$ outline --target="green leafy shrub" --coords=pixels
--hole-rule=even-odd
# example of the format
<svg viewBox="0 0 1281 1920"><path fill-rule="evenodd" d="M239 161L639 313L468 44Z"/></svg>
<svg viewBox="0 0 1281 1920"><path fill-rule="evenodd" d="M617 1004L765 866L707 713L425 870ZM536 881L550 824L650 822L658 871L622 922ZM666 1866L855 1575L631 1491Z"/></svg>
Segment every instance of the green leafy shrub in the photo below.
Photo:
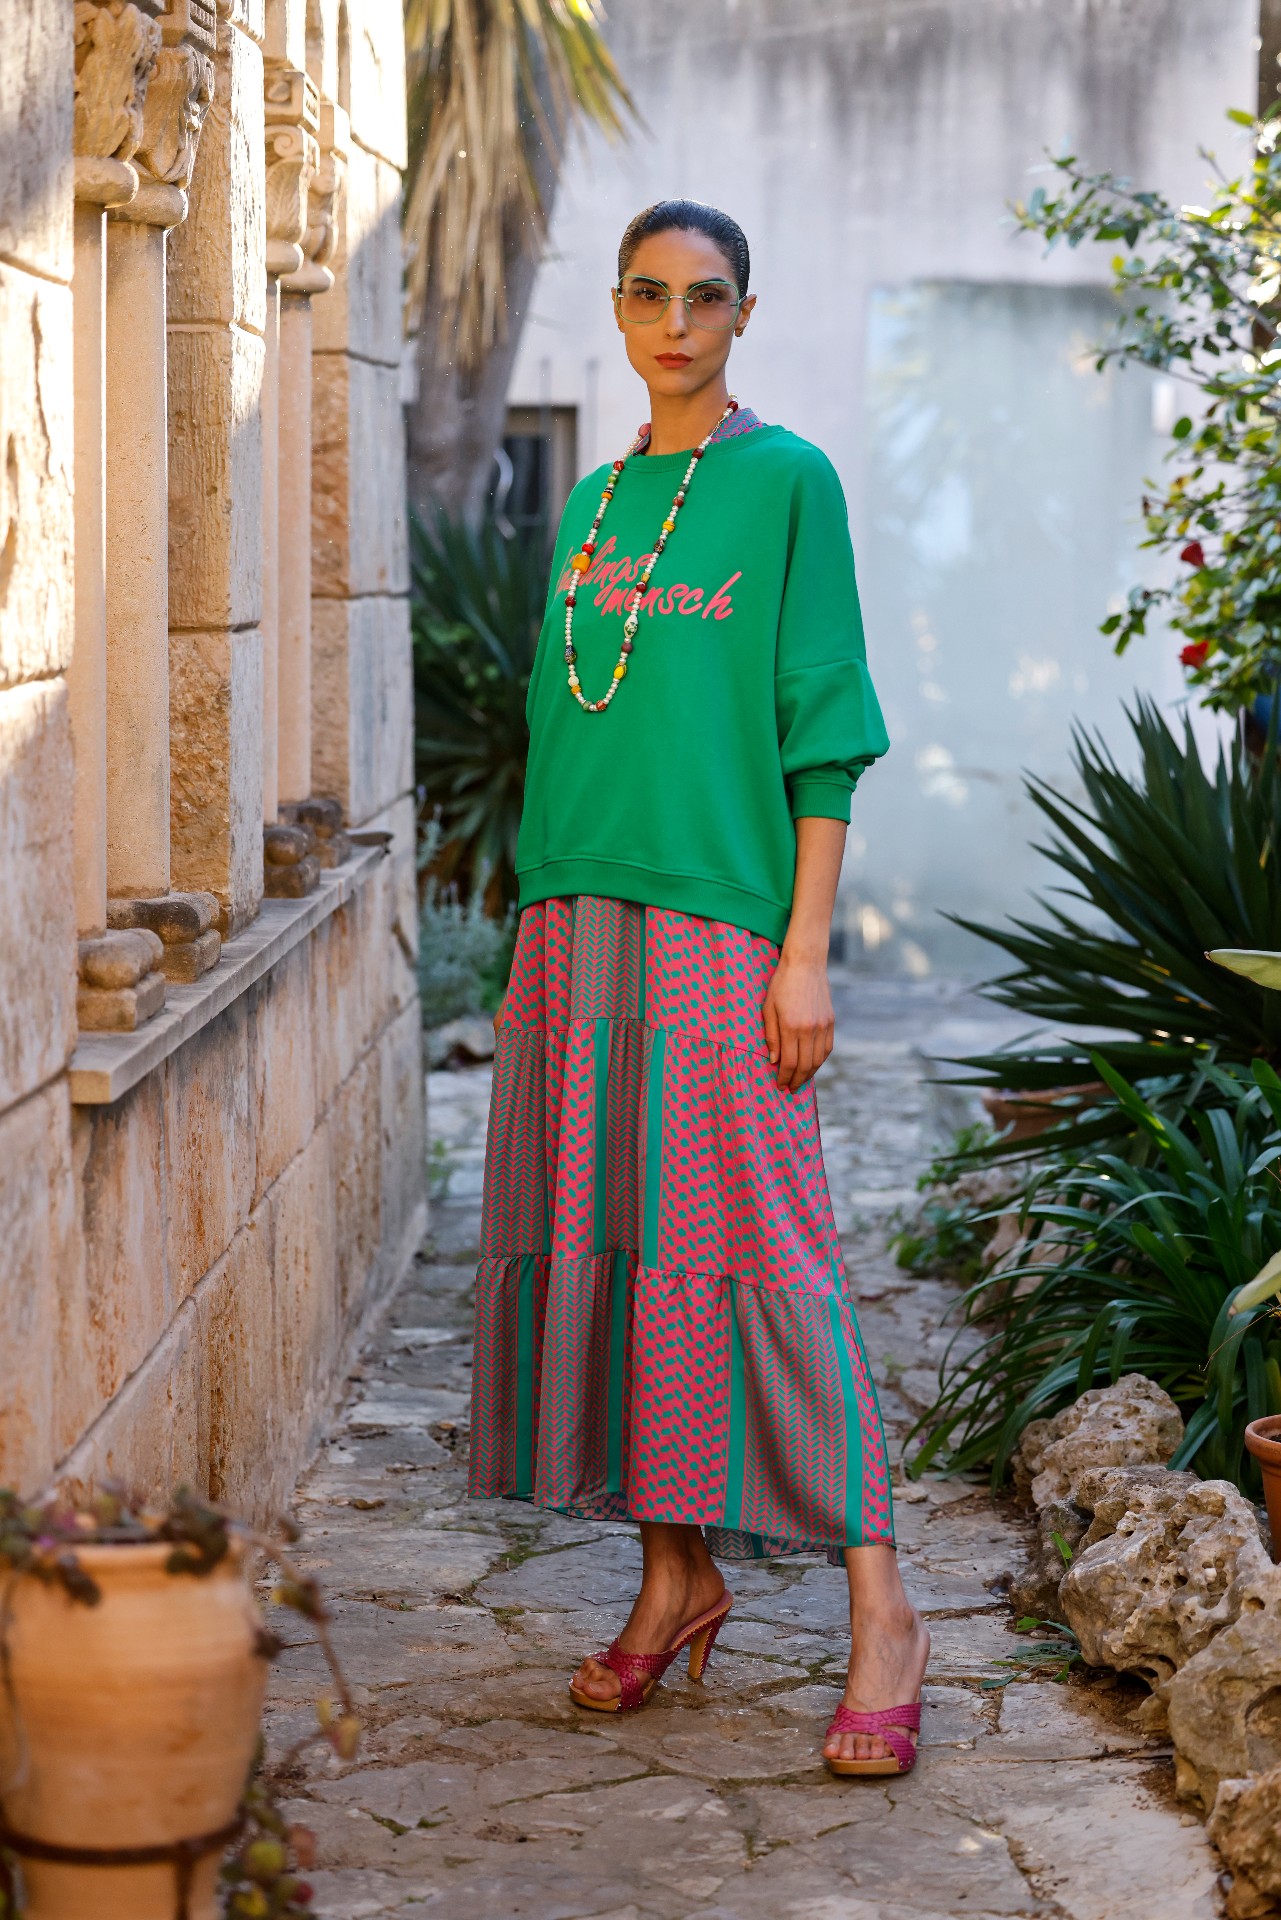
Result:
<svg viewBox="0 0 1281 1920"><path fill-rule="evenodd" d="M990 1144L993 1129L981 1121L958 1129L949 1147L916 1181L917 1190L923 1197L914 1209L903 1214L890 1246L899 1267L916 1274L944 1273L967 1283L977 1276L993 1232L998 1204L1011 1205L1020 1185L1011 1169L984 1166L978 1158Z"/></svg>
<svg viewBox="0 0 1281 1920"><path fill-rule="evenodd" d="M461 1016L495 1011L504 991L514 944L514 917L509 914L499 921L486 914L480 894L463 905L452 892L431 888L421 910L419 931L418 980L424 1026L434 1027Z"/></svg>
<svg viewBox="0 0 1281 1920"><path fill-rule="evenodd" d="M977 1280L958 1301L960 1327L940 1370L940 1398L918 1428L924 1439L913 1470L938 1462L955 1471L986 1465L999 1482L1028 1420L1054 1413L1090 1387L1138 1370L1163 1386L1184 1410L1188 1433L1174 1463L1235 1480L1254 1493L1255 1466L1242 1451L1246 1420L1281 1411L1281 1326L1272 1303L1229 1316L1235 1294L1281 1246L1281 1078L1262 1060L1249 1073L1208 1068L1219 1104L1172 1123L1097 1054L1091 1063L1152 1153L1148 1164L1098 1149L1073 1164L1055 1163L1033 1186L1022 1210L1029 1241L1017 1262Z"/></svg>
<svg viewBox="0 0 1281 1920"><path fill-rule="evenodd" d="M1054 161L1063 189L1053 195L1040 188L1014 210L1021 225L1053 244L1120 243L1112 268L1123 311L1115 340L1098 352L1098 363L1136 361L1185 383L1199 402L1173 425L1172 476L1164 488L1153 483L1143 505L1147 547L1177 557L1179 572L1173 585L1134 587L1125 609L1102 624L1120 653L1159 609L1186 641L1181 657L1200 696L1211 706L1237 711L1273 689L1281 669L1281 354L1276 342L1281 300L1281 160L1277 106L1263 122L1236 111L1228 118L1254 132L1252 160L1242 173L1218 177L1207 206L1179 205L1107 173L1090 174L1070 155Z"/></svg>
<svg viewBox="0 0 1281 1920"><path fill-rule="evenodd" d="M411 527L411 610L415 706L415 767L426 816L439 818L441 835L433 860L433 878L466 899L481 891L490 910L500 915L516 901L515 851L524 791L527 738L525 700L547 593L548 557L541 538L504 535L491 523L477 529L440 517L429 528L416 520Z"/></svg>

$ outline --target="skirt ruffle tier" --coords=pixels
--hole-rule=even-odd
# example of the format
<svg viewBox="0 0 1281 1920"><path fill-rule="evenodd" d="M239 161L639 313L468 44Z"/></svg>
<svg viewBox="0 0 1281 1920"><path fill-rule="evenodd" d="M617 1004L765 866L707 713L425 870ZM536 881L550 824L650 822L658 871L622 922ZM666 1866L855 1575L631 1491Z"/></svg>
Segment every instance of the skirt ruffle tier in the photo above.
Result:
<svg viewBox="0 0 1281 1920"><path fill-rule="evenodd" d="M602 1520L699 1523L714 1554L731 1559L827 1551L893 1539L888 1463L877 1400L848 1295L823 1164L813 1086L795 1094L778 1089L764 1045L761 1009L779 951L763 937L681 913L588 896L539 903L524 910L495 1058L477 1288L471 1490Z"/></svg>

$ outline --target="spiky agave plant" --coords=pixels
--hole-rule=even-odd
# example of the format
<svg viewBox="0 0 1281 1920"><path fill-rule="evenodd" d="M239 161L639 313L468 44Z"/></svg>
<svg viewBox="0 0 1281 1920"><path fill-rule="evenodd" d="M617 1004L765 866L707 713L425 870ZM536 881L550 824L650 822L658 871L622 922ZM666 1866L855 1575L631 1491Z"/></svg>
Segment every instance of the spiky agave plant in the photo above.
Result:
<svg viewBox="0 0 1281 1920"><path fill-rule="evenodd" d="M534 535L505 535L490 522L476 529L440 516L429 527L415 521L411 530L411 610L414 672L416 777L427 817L439 820L439 842L431 861L431 878L440 885L454 885L465 901L479 885L490 911L500 916L516 900L515 853L523 796L528 738L524 707L547 593L547 553L542 539Z"/></svg>
<svg viewBox="0 0 1281 1920"><path fill-rule="evenodd" d="M966 1084L1021 1093L1098 1085L1094 1052L1167 1108L1215 1103L1217 1083L1207 1070L1216 1061L1281 1063L1281 997L1211 961L1207 949L1281 946L1281 774L1275 738L1257 759L1234 741L1221 745L1215 765L1204 764L1189 722L1176 734L1151 702L1141 698L1128 716L1138 751L1137 771L1124 771L1102 740L1078 729L1072 759L1085 798L1074 802L1034 776L1026 781L1027 793L1053 832L1038 849L1055 865L1064 883L1039 900L1040 914L997 927L956 917L960 924L1009 956L1015 965L986 984L986 996L1028 1017L1029 1027L1069 1032L1067 1040L1029 1040L959 1062ZM1106 1094L1079 1109L1068 1102L1063 1123L1028 1143L995 1142L978 1157L1077 1152L1106 1139L1144 1139L1124 1104Z"/></svg>

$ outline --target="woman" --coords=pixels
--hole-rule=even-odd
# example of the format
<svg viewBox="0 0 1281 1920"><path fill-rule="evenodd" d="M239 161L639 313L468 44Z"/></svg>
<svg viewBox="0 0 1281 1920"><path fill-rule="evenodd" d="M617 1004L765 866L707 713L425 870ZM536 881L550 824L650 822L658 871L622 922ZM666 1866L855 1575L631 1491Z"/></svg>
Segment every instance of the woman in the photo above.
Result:
<svg viewBox="0 0 1281 1920"><path fill-rule="evenodd" d="M610 1712L642 1706L669 1662L686 1647L697 1679L732 1602L714 1560L821 1551L848 1570L853 1640L847 1687L823 1751L837 1773L905 1772L912 1764L929 1639L899 1582L880 1413L847 1295L821 1155L812 1079L834 1044L825 958L853 787L888 744L866 666L844 501L834 470L817 448L740 408L727 391L727 357L752 316L747 241L733 220L699 203L674 200L640 213L623 235L613 307L630 364L649 387L650 421L626 457L581 481L566 506L527 707L532 738L517 860L522 914L510 985L499 1016L477 1302L471 1490L641 1527L642 1589L616 1642L578 1667L570 1689L579 1706Z"/></svg>

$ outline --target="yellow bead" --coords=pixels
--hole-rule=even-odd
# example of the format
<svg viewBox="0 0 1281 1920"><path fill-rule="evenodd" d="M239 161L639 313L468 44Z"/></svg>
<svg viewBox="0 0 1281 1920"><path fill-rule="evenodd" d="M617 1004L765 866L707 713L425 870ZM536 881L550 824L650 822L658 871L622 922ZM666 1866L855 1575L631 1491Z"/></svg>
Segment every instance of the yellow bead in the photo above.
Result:
<svg viewBox="0 0 1281 1920"><path fill-rule="evenodd" d="M571 567L574 572L584 573L590 565L590 557L584 552L580 552L572 558Z"/></svg>
<svg viewBox="0 0 1281 1920"><path fill-rule="evenodd" d="M627 670L626 662L619 661L613 671L613 677L615 681L620 681L625 677Z"/></svg>
<svg viewBox="0 0 1281 1920"><path fill-rule="evenodd" d="M674 530L675 522L674 518L667 518L662 524L663 530L669 533Z"/></svg>

